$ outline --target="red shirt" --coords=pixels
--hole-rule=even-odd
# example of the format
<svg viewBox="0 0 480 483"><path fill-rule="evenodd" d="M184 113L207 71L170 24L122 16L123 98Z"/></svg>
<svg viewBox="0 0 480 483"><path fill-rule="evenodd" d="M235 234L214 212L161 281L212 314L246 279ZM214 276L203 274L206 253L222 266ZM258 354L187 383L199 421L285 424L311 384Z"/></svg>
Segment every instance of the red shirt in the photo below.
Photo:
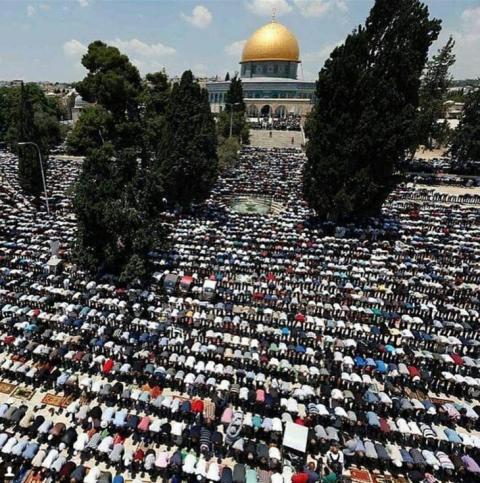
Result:
<svg viewBox="0 0 480 483"><path fill-rule="evenodd" d="M303 472L301 473L297 473L293 475L291 480L292 482L293 483L308 483L308 474Z"/></svg>
<svg viewBox="0 0 480 483"><path fill-rule="evenodd" d="M420 377L420 373L418 369L414 366L408 366L408 370L410 375L410 377Z"/></svg>
<svg viewBox="0 0 480 483"><path fill-rule="evenodd" d="M137 449L134 454L134 460L137 461L142 461L144 458L144 451L141 449Z"/></svg>
<svg viewBox="0 0 480 483"><path fill-rule="evenodd" d="M103 372L105 373L109 373L112 369L114 365L114 361L112 359L107 359L103 365Z"/></svg>
<svg viewBox="0 0 480 483"><path fill-rule="evenodd" d="M460 355L456 353L452 353L454 354L450 354L450 356L453 360L455 364L459 365L463 365L464 363L464 362Z"/></svg>
<svg viewBox="0 0 480 483"><path fill-rule="evenodd" d="M202 400L198 399L194 399L191 404L191 408L192 412L197 413L202 413L204 408L204 404Z"/></svg>

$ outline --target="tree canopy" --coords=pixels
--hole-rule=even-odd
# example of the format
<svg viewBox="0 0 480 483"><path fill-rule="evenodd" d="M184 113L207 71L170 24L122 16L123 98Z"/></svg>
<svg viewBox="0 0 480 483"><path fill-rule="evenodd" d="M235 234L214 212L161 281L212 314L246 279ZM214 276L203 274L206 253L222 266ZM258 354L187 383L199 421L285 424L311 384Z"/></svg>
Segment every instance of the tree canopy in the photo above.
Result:
<svg viewBox="0 0 480 483"><path fill-rule="evenodd" d="M422 79L420 90L420 101L418 121L418 142L429 148L432 148L434 140L441 143L445 141L445 134L443 125L438 122L444 115L444 104L447 99L448 89L450 87L452 80L450 73L450 69L455 62L455 56L453 50L455 43L451 36L447 42L427 63L424 75Z"/></svg>
<svg viewBox="0 0 480 483"><path fill-rule="evenodd" d="M0 88L0 141L5 142L10 145L11 149L17 153L19 158L19 182L25 192L38 198L43 191L43 187L40 166L37 151L33 146L17 146L19 142L27 141L36 143L39 147L45 162L43 167L47 168L47 160L50 150L61 141L61 133L59 121L59 110L56 102L48 98L39 86L33 83L21 84L20 86Z"/></svg>
<svg viewBox="0 0 480 483"><path fill-rule="evenodd" d="M92 105L85 108L67 138L67 147L72 154L79 155L86 155L93 150L101 147L104 143L105 139L112 140L113 122L113 118L110 112L100 105Z"/></svg>
<svg viewBox="0 0 480 483"><path fill-rule="evenodd" d="M394 167L416 140L415 123L419 101L420 78L426 62L430 45L437 38L440 28L440 20L430 19L427 7L418 0L376 0L364 26L360 26L347 37L344 43L333 51L320 72L316 87L316 104L307 123L307 161L304 174L304 195L320 217L332 220L377 214L394 183Z"/></svg>
<svg viewBox="0 0 480 483"><path fill-rule="evenodd" d="M225 95L225 110L228 112L233 109L234 112L245 112L246 108L244 101L243 87L241 79L237 75L231 79L230 83L229 88Z"/></svg>
<svg viewBox="0 0 480 483"><path fill-rule="evenodd" d="M93 42L81 62L89 71L84 80L77 84L77 89L83 98L96 104L84 111L69 138L69 144L86 156L79 179L76 185L74 204L78 220L77 258L82 265L93 271L101 271L119 275L121 280L133 282L145 278L149 269L148 252L165 239L165 232L158 216L161 210L163 191L161 179L158 175L160 162L152 145L154 126L161 124L155 115L162 116L165 108L164 90L168 90L168 83L163 74L152 74L143 83L136 68L117 49L98 42Z"/></svg>
<svg viewBox="0 0 480 483"><path fill-rule="evenodd" d="M188 208L191 204L203 201L208 195L216 179L218 171L217 143L215 122L210 110L207 91L201 88L191 71L186 71L182 76L180 82L174 85L167 106L165 119L167 126L163 143L163 162L162 169L167 199L169 203L173 205L177 204L183 208Z"/></svg>
<svg viewBox="0 0 480 483"><path fill-rule="evenodd" d="M249 127L245 116L246 106L244 101L243 86L240 78L236 76L231 79L228 91L225 95L225 110L218 115L217 127L219 138L219 144L222 144L226 138L230 137L230 121L232 124L232 134L241 144L249 144Z"/></svg>
<svg viewBox="0 0 480 483"><path fill-rule="evenodd" d="M192 203L204 200L208 195L217 175L216 135L215 126L206 91L200 87L190 71L185 72L180 82L172 87L165 72L152 73L142 79L138 71L118 49L97 41L91 44L81 62L89 72L76 87L81 96L93 105L85 109L68 139L70 148L86 156L75 191L75 208L78 220L77 258L81 264L91 270L116 274L123 282L134 282L144 279L150 271L149 252L166 244L167 232L162 217L166 200L173 206L188 208Z"/></svg>
<svg viewBox="0 0 480 483"><path fill-rule="evenodd" d="M123 118L134 118L138 113L137 97L141 88L141 77L136 67L131 63L126 55L121 54L116 47L109 46L99 40L90 44L87 52L82 59L82 64L88 71L87 76L80 82L76 84L76 89L85 101L103 106L107 111L111 112L113 117L117 121Z"/></svg>
<svg viewBox="0 0 480 483"><path fill-rule="evenodd" d="M471 92L467 95L462 118L456 130L453 135L452 144L450 150L453 158L461 162L474 161L480 161L480 88Z"/></svg>

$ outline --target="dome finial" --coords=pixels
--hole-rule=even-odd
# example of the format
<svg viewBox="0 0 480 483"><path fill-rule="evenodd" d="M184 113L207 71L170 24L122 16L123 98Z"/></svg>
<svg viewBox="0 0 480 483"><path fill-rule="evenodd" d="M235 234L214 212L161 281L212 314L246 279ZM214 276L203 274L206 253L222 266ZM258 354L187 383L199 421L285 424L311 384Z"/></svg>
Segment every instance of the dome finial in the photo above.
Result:
<svg viewBox="0 0 480 483"><path fill-rule="evenodd" d="M272 7L272 22L275 22L276 20L276 8L274 7Z"/></svg>

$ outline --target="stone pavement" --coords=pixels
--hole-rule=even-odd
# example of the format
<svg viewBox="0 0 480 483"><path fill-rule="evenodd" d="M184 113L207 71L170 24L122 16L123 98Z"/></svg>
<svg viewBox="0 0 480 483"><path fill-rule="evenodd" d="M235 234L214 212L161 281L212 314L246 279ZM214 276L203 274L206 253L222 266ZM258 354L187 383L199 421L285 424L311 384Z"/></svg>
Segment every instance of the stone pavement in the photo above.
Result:
<svg viewBox="0 0 480 483"><path fill-rule="evenodd" d="M300 148L303 143L303 136L301 131L294 131L272 130L272 137L269 136L270 130L258 130L250 129L250 142L251 146L266 148L288 148L293 147ZM294 142L292 145L292 136L294 138Z"/></svg>

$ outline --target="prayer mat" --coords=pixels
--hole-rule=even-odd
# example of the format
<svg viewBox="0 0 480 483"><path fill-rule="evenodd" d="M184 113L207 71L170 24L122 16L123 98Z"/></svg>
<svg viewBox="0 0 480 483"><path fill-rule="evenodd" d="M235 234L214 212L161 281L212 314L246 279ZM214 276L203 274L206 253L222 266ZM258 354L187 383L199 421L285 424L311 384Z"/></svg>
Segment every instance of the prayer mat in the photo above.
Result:
<svg viewBox="0 0 480 483"><path fill-rule="evenodd" d="M351 469L350 473L350 477L353 483L374 483L372 476L368 470L355 469Z"/></svg>
<svg viewBox="0 0 480 483"><path fill-rule="evenodd" d="M18 385L4 382L0 382L0 393L6 394L10 395L17 386Z"/></svg>
<svg viewBox="0 0 480 483"><path fill-rule="evenodd" d="M43 475L40 471L33 470L30 470L27 475L25 481L24 479L24 483L40 483L44 480Z"/></svg>
<svg viewBox="0 0 480 483"><path fill-rule="evenodd" d="M430 398L430 400L433 404L437 405L441 405L449 403L453 403L453 401L447 399L437 398Z"/></svg>
<svg viewBox="0 0 480 483"><path fill-rule="evenodd" d="M396 477L395 477L391 475L375 475L374 478L374 482L377 483L396 483L397 481ZM397 482L400 483L401 479Z"/></svg>
<svg viewBox="0 0 480 483"><path fill-rule="evenodd" d="M427 394L421 390L419 389L417 389L416 393L417 399L421 401L427 399Z"/></svg>
<svg viewBox="0 0 480 483"><path fill-rule="evenodd" d="M19 399L30 400L34 394L36 392L32 389L25 388L20 386L15 389L15 390L12 395L14 397Z"/></svg>
<svg viewBox="0 0 480 483"><path fill-rule="evenodd" d="M408 387L404 387L404 392L408 398L413 399L411 398L416 398L416 394L413 390Z"/></svg>
<svg viewBox="0 0 480 483"><path fill-rule="evenodd" d="M60 396L47 393L43 398L41 402L44 404L50 405L58 407L65 407L70 403L71 399L70 397Z"/></svg>

